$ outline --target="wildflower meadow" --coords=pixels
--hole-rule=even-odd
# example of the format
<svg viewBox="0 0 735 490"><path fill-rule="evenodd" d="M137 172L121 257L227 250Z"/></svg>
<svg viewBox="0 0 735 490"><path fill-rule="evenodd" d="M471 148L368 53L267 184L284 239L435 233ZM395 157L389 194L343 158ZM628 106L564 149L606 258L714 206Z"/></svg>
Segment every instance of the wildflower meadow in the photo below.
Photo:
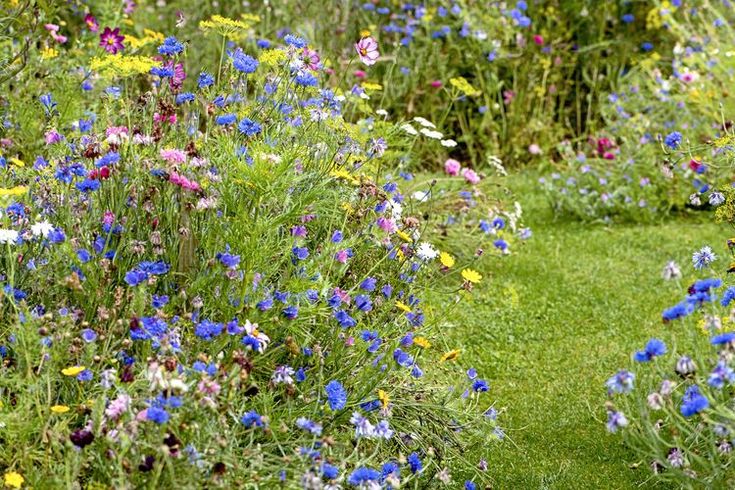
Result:
<svg viewBox="0 0 735 490"><path fill-rule="evenodd" d="M2 0L0 34L0 485L12 489L280 489L731 488L735 486L735 139L732 79L735 68L735 6L729 0L509 0L365 0L201 2L190 0Z"/></svg>

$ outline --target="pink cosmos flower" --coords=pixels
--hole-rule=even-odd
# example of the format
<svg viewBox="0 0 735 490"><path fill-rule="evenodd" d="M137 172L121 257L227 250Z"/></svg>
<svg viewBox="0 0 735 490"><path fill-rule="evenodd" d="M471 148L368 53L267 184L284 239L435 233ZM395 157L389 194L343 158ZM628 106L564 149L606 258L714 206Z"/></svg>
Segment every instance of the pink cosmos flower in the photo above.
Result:
<svg viewBox="0 0 735 490"><path fill-rule="evenodd" d="M445 171L448 175L455 176L459 175L460 170L461 166L460 162L454 159L447 159L444 165Z"/></svg>
<svg viewBox="0 0 735 490"><path fill-rule="evenodd" d="M116 28L112 30L108 27L106 27L100 36L100 46L102 47L111 54L115 54L124 49L123 40L124 40L124 36L120 34L120 29Z"/></svg>
<svg viewBox="0 0 735 490"><path fill-rule="evenodd" d="M366 77L366 72L362 70L357 70L354 72L354 76L357 78L362 79Z"/></svg>
<svg viewBox="0 0 735 490"><path fill-rule="evenodd" d="M435 80L431 82L430 81L430 86L434 88L440 88L444 85L443 84L441 80Z"/></svg>
<svg viewBox="0 0 735 490"><path fill-rule="evenodd" d="M533 40L535 44L540 46L544 44L544 40L543 36L539 35L534 35L533 38Z"/></svg>
<svg viewBox="0 0 735 490"><path fill-rule="evenodd" d="M468 183L469 183L473 185L478 184L481 180L479 176L475 171L471 169L466 168L462 170L462 175Z"/></svg>
<svg viewBox="0 0 735 490"><path fill-rule="evenodd" d="M361 60L364 64L369 66L374 65L379 57L378 44L374 38L370 37L365 37L355 44L355 48Z"/></svg>
<svg viewBox="0 0 735 490"><path fill-rule="evenodd" d="M98 32L99 28L99 25L95 17L90 13L89 13L85 15L84 21L85 23L91 32Z"/></svg>
<svg viewBox="0 0 735 490"><path fill-rule="evenodd" d="M314 50L312 50L307 47L305 47L302 52L302 60L307 68L313 71L318 71L320 67L320 57L318 53Z"/></svg>

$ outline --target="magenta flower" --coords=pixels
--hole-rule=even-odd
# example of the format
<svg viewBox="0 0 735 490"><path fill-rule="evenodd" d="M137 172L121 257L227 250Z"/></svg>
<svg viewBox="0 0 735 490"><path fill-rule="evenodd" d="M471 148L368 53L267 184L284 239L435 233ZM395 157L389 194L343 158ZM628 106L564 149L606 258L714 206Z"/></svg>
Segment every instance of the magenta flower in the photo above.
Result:
<svg viewBox="0 0 735 490"><path fill-rule="evenodd" d="M462 175L468 183L474 185L479 183L481 179L480 178L478 174L474 171L466 168L462 170Z"/></svg>
<svg viewBox="0 0 735 490"><path fill-rule="evenodd" d="M90 13L89 13L85 15L84 21L91 32L98 32L99 30L99 25L95 17Z"/></svg>
<svg viewBox="0 0 735 490"><path fill-rule="evenodd" d="M445 170L448 175L455 176L459 175L461 167L460 162L454 159L446 159L444 166Z"/></svg>
<svg viewBox="0 0 735 490"><path fill-rule="evenodd" d="M355 48L362 62L367 65L370 66L376 63L377 59L379 58L378 45L377 41L371 37L365 37L355 44Z"/></svg>
<svg viewBox="0 0 735 490"><path fill-rule="evenodd" d="M120 29L116 28L112 30L108 27L105 28L100 36L100 46L104 48L109 54L115 54L119 51L123 50L124 46L122 42L124 40L124 36L120 34Z"/></svg>

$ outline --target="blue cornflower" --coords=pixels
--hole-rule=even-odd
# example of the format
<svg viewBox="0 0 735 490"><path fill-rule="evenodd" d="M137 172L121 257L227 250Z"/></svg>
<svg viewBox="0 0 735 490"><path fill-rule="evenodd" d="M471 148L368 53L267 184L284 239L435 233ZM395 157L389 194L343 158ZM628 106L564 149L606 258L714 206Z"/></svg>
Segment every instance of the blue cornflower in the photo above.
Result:
<svg viewBox="0 0 735 490"><path fill-rule="evenodd" d="M707 398L702 395L697 385L693 385L687 388L682 400L682 404L680 410L683 416L688 417L692 416L705 410L709 405Z"/></svg>
<svg viewBox="0 0 735 490"><path fill-rule="evenodd" d="M311 420L304 417L302 417L296 420L296 426L317 436L321 436L323 428L321 424Z"/></svg>
<svg viewBox="0 0 735 490"><path fill-rule="evenodd" d="M485 392L489 391L489 384L484 380L480 379L476 379L473 383L472 387L474 392Z"/></svg>
<svg viewBox="0 0 735 490"><path fill-rule="evenodd" d="M716 255L712 251L711 247L705 246L699 250L693 253L692 259L693 265L695 269L700 270L706 267L711 263L716 260Z"/></svg>
<svg viewBox="0 0 735 490"><path fill-rule="evenodd" d="M401 349L398 348L393 351L393 358L397 364L403 367L409 367L413 366L414 362L412 356Z"/></svg>
<svg viewBox="0 0 735 490"><path fill-rule="evenodd" d="M285 43L298 49L302 49L307 47L307 41L300 37L290 34L288 34L283 38Z"/></svg>
<svg viewBox="0 0 735 490"><path fill-rule="evenodd" d="M85 193L89 193L95 191L99 189L101 185L99 180L89 178L77 183L75 186L80 192Z"/></svg>
<svg viewBox="0 0 735 490"><path fill-rule="evenodd" d="M287 308L283 309L282 313L284 317L290 320L296 319L298 316L298 308L295 306L288 306Z"/></svg>
<svg viewBox="0 0 735 490"><path fill-rule="evenodd" d="M339 477L339 470L337 467L327 463L322 463L321 472L323 477L329 480L333 480Z"/></svg>
<svg viewBox="0 0 735 490"><path fill-rule="evenodd" d="M418 473L422 471L423 467L421 460L419 456L415 451L408 456L407 461L409 465L410 471L414 474Z"/></svg>
<svg viewBox="0 0 735 490"><path fill-rule="evenodd" d="M381 476L380 472L374 469L366 467L360 467L353 471L350 475L347 481L352 486L363 488L368 488L379 487L379 481Z"/></svg>
<svg viewBox="0 0 735 490"><path fill-rule="evenodd" d="M256 427L264 427L265 424L262 416L258 414L255 410L250 410L252 411L247 412L242 416L240 420L242 424L249 428Z"/></svg>
<svg viewBox="0 0 735 490"><path fill-rule="evenodd" d="M689 289L689 293L693 294L696 292L706 292L712 289L719 288L722 284L722 280L718 278L709 278L696 281Z"/></svg>
<svg viewBox="0 0 735 490"><path fill-rule="evenodd" d="M266 49L270 47L271 46L271 42L269 40L265 39L261 39L256 42L257 47L261 49Z"/></svg>
<svg viewBox="0 0 735 490"><path fill-rule="evenodd" d="M633 390L634 374L625 370L621 370L605 382L609 393L628 393Z"/></svg>
<svg viewBox="0 0 735 490"><path fill-rule="evenodd" d="M325 390L330 408L335 411L343 409L345 407L347 399L347 393L342 384L336 380L332 380L326 385Z"/></svg>
<svg viewBox="0 0 735 490"><path fill-rule="evenodd" d="M665 137L664 141L665 145L672 149L678 148L681 143L683 138L680 132L675 131L670 133Z"/></svg>
<svg viewBox="0 0 735 490"><path fill-rule="evenodd" d="M634 360L638 362L647 362L651 360L655 357L665 354L667 350L665 345L663 341L654 338L649 340L646 345L643 351L636 352L634 356Z"/></svg>
<svg viewBox="0 0 735 490"><path fill-rule="evenodd" d="M182 104L194 101L196 97L193 93L189 92L185 92L177 95L175 99L175 103L178 105L182 105Z"/></svg>
<svg viewBox="0 0 735 490"><path fill-rule="evenodd" d="M196 325L195 330L195 335L204 340L208 341L217 336L223 331L224 327L222 323L215 323L208 320L203 320Z"/></svg>
<svg viewBox="0 0 735 490"><path fill-rule="evenodd" d="M620 428L626 427L628 424L628 420L622 412L611 410L609 412L608 410L607 430L612 433L615 433Z"/></svg>
<svg viewBox="0 0 735 490"><path fill-rule="evenodd" d="M376 278L368 277L360 284L360 288L366 291L370 292L374 290L376 286L377 282Z"/></svg>
<svg viewBox="0 0 735 490"><path fill-rule="evenodd" d="M722 389L726 383L732 383L735 379L735 371L727 365L727 362L720 360L711 373L708 379L708 384L717 389Z"/></svg>
<svg viewBox="0 0 735 490"><path fill-rule="evenodd" d="M693 303L684 301L676 305L663 311L662 316L664 322L672 321L681 318L685 317L693 312L695 307Z"/></svg>
<svg viewBox="0 0 735 490"><path fill-rule="evenodd" d="M204 71L199 74L198 81L198 86L200 89L208 87L215 83L214 77L210 74Z"/></svg>
<svg viewBox="0 0 735 490"><path fill-rule="evenodd" d="M729 305L735 298L735 286L729 286L725 291L721 300L721 305L725 307L729 306Z"/></svg>
<svg viewBox="0 0 735 490"><path fill-rule="evenodd" d="M166 423L170 417L168 413L165 409L155 406L151 406L146 411L146 418L160 425Z"/></svg>
<svg viewBox="0 0 735 490"><path fill-rule="evenodd" d="M297 74L294 78L294 82L298 85L306 87L312 87L317 86L318 82L317 78L312 74L306 71L302 71Z"/></svg>
<svg viewBox="0 0 735 490"><path fill-rule="evenodd" d="M464 486L465 490L476 490L476 485L474 482L467 480L466 479Z"/></svg>
<svg viewBox="0 0 735 490"><path fill-rule="evenodd" d="M309 257L309 252L307 247L293 247L292 250L293 255L295 259L300 260L304 260Z"/></svg>
<svg viewBox="0 0 735 490"><path fill-rule="evenodd" d="M150 73L155 76L162 78L170 78L174 76L175 72L173 67L161 67L158 66L151 68Z"/></svg>
<svg viewBox="0 0 735 490"><path fill-rule="evenodd" d="M92 371L88 369L84 369L83 371L79 373L76 377L77 380L83 382L89 381L93 379L93 373Z"/></svg>
<svg viewBox="0 0 735 490"><path fill-rule="evenodd" d="M262 128L260 124L248 118L243 118L240 122L238 126L239 131L243 134L247 136L252 136L256 135L261 132Z"/></svg>
<svg viewBox="0 0 735 490"><path fill-rule="evenodd" d="M257 60L251 56L243 52L239 47L236 51L228 53L232 60L234 68L241 72L248 74L255 72L259 64Z"/></svg>
<svg viewBox="0 0 735 490"><path fill-rule="evenodd" d="M731 343L735 341L735 332L727 332L714 336L710 341L712 345L722 345Z"/></svg>
<svg viewBox="0 0 735 490"><path fill-rule="evenodd" d="M94 342L96 340L97 336L96 332L94 332L94 330L87 328L88 329L84 329L81 333L81 336L84 341L88 343Z"/></svg>
<svg viewBox="0 0 735 490"><path fill-rule="evenodd" d="M633 14L624 14L621 18L621 19L623 22L628 24L634 22L635 18Z"/></svg>
<svg viewBox="0 0 735 490"><path fill-rule="evenodd" d="M354 327L358 322L352 317L344 310L338 310L334 312L334 317L339 323L342 328L349 328Z"/></svg>
<svg viewBox="0 0 735 490"><path fill-rule="evenodd" d="M158 51L159 54L169 56L173 56L180 53L184 50L184 44L178 41L175 36L171 36L166 38L161 46L159 46Z"/></svg>
<svg viewBox="0 0 735 490"><path fill-rule="evenodd" d="M239 264L241 257L238 255L234 255L227 252L222 253L217 253L216 258L226 267L232 269L236 268Z"/></svg>
<svg viewBox="0 0 735 490"><path fill-rule="evenodd" d="M232 113L220 115L215 118L215 124L222 126L228 126L235 123L237 120L236 114Z"/></svg>
<svg viewBox="0 0 735 490"><path fill-rule="evenodd" d="M367 312L367 311L371 311L373 306L369 296L365 295L359 295L355 297L355 305L359 310Z"/></svg>

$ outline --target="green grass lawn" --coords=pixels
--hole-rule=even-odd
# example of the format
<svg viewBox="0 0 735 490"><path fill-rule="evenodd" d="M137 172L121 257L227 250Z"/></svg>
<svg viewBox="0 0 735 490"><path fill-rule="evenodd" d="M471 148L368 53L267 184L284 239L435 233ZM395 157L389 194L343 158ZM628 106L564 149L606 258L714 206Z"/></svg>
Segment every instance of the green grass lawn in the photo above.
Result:
<svg viewBox="0 0 735 490"><path fill-rule="evenodd" d="M619 368L631 366L630 355L654 335L668 342L677 326L661 324L660 311L678 301L685 293L683 285L664 281L660 275L667 260L676 260L686 274L691 271L691 251L709 243L717 253L724 254L728 229L696 218L678 218L654 225L592 225L554 220L544 202L525 198L533 192L530 178L513 178L521 201L527 209L527 224L531 224L535 236L513 255L489 266L482 287L474 296L474 303L464 307L453 321L455 336L462 345L465 356L492 382L491 390L498 407L507 408L501 423L507 428L508 438L493 454L489 464L497 488L627 488L652 486L647 468L634 469L635 457L622 445L620 437L605 432L604 381Z"/></svg>

